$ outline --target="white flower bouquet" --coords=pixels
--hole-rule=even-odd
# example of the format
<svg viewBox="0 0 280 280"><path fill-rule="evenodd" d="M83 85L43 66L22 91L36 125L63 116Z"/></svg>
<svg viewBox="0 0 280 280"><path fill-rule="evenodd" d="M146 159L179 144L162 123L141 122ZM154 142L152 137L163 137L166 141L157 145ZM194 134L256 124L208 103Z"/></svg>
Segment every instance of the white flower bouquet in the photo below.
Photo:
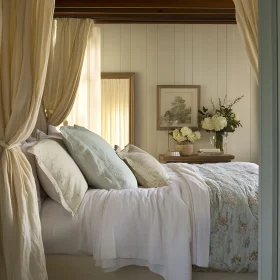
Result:
<svg viewBox="0 0 280 280"><path fill-rule="evenodd" d="M220 148L221 151L223 151L223 137L225 133L234 132L236 128L242 126L238 115L234 112L232 107L243 98L243 96L236 98L234 101L227 104L226 101L227 97L226 95L223 103L219 97L219 106L220 107L216 108L211 99L212 107L213 107L211 111L203 106L203 109L198 111L199 113L199 117L201 121L202 128L209 132L213 132L216 133L216 137L215 146L216 148Z"/></svg>
<svg viewBox="0 0 280 280"><path fill-rule="evenodd" d="M193 143L201 138L201 135L199 131L197 131L193 132L189 127L185 126L186 127L179 128L174 130L169 133L178 144L182 144Z"/></svg>

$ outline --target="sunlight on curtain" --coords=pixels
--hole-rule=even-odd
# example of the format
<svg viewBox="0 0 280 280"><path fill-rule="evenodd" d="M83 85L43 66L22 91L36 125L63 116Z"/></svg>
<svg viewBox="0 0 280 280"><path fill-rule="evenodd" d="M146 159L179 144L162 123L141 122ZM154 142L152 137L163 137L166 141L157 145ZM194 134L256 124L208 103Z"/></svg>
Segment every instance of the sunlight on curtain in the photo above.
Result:
<svg viewBox="0 0 280 280"><path fill-rule="evenodd" d="M251 65L256 77L258 83L258 0L233 0L235 5L236 11L236 17L238 28L244 43Z"/></svg>
<svg viewBox="0 0 280 280"><path fill-rule="evenodd" d="M112 146L117 145L122 148L129 143L129 113L130 107L129 101L130 97L129 95L130 83L129 79L102 79L101 110L101 136L111 144Z"/></svg>
<svg viewBox="0 0 280 280"><path fill-rule="evenodd" d="M70 112L74 103L80 79L83 62L89 34L91 29L94 24L94 20L88 19L59 18L54 20L53 29L53 43L51 47L50 55L46 80L44 91L44 105L47 115L48 123L56 126L63 122Z"/></svg>
<svg viewBox="0 0 280 280"><path fill-rule="evenodd" d="M100 60L100 27L92 27L89 35L84 59L80 81L74 105L71 112L67 118L68 125L73 125L75 124L86 127L88 129L100 135L101 133L101 83Z"/></svg>
<svg viewBox="0 0 280 280"><path fill-rule="evenodd" d="M0 44L0 162L0 248L1 252L0 265L0 280L47 280L47 275L44 250L41 233L41 228L35 183L31 167L27 159L18 145L29 137L35 126L42 98L47 70L48 61L51 42L51 29L53 20L54 0L0 0L0 17L2 32Z"/></svg>

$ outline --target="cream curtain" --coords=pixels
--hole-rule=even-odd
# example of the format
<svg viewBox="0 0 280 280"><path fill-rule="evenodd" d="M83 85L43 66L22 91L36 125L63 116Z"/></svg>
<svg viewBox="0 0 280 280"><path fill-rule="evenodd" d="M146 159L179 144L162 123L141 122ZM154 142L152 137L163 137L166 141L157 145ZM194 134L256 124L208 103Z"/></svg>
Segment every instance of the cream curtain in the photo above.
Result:
<svg viewBox="0 0 280 280"><path fill-rule="evenodd" d="M85 127L92 131L96 132L97 134L101 134L101 75L100 64L101 58L100 51L101 44L100 37L100 28L92 25L90 29L83 63L80 81L77 92L76 98L70 114L68 115L67 120L68 124L71 125L77 124Z"/></svg>
<svg viewBox="0 0 280 280"><path fill-rule="evenodd" d="M40 221L38 209L36 189L31 167L18 145L30 135L35 125L42 97L46 74L50 44L54 5L54 0L0 0L1 15L0 19L2 30L0 56L0 164L0 202L1 262L1 280L42 280L47 279L44 251L42 242Z"/></svg>
<svg viewBox="0 0 280 280"><path fill-rule="evenodd" d="M70 112L74 103L80 79L81 73L87 42L89 32L92 25L93 21L89 19L82 19L65 18L54 20L53 29L53 43L51 47L50 55L47 73L46 83L44 91L44 104L46 111L49 124L56 126L62 123L66 118Z"/></svg>
<svg viewBox="0 0 280 280"><path fill-rule="evenodd" d="M238 27L242 38L244 42L249 59L257 80L258 82L258 0L233 0L235 4L236 12L236 18Z"/></svg>
<svg viewBox="0 0 280 280"><path fill-rule="evenodd" d="M101 86L102 90L101 99L101 129L102 131L101 136L111 144L112 146L117 145L122 148L129 143L129 116L130 106L129 102L130 98L129 95L130 83L129 79L102 79Z"/></svg>

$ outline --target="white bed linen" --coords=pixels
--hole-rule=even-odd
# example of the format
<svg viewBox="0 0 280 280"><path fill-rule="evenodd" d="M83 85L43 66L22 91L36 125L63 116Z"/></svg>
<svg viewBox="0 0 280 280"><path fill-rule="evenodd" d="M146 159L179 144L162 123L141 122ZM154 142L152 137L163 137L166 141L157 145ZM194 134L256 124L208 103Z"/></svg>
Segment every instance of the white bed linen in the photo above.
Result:
<svg viewBox="0 0 280 280"><path fill-rule="evenodd" d="M167 280L191 280L192 264L207 267L209 260L210 214L210 206L208 189L202 178L197 175L191 165L185 164L167 164L165 167L171 179L167 187L152 189L122 190L88 190L78 211L73 219L59 204L51 200L47 200L43 205L41 214L43 239L46 254L66 254L79 255L84 254L93 255L97 265L101 266L107 271L112 271L124 266L133 264L147 266L154 272L160 274Z"/></svg>

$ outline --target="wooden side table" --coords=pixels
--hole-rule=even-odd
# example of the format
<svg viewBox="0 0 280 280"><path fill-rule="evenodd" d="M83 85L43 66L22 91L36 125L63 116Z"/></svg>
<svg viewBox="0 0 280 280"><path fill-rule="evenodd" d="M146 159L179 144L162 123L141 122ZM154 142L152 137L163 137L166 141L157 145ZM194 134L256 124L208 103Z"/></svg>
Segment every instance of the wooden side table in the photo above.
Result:
<svg viewBox="0 0 280 280"><path fill-rule="evenodd" d="M229 154L225 154L212 156L203 156L195 154L194 155L186 156L165 156L164 154L160 154L159 157L159 162L162 163L183 163L196 164L215 163L223 163L230 162L236 157L234 156Z"/></svg>

